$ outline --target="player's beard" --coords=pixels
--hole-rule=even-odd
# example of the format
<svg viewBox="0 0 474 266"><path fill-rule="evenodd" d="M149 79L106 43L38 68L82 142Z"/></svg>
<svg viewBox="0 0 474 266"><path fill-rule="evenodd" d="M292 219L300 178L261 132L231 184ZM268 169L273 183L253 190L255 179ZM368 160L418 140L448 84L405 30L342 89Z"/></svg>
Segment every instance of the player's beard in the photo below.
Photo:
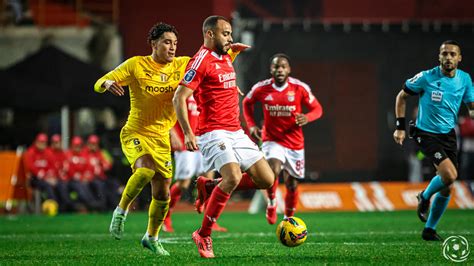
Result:
<svg viewBox="0 0 474 266"><path fill-rule="evenodd" d="M457 68L457 65L456 64L451 62L449 65L446 62L442 64L442 67L445 72L450 73Z"/></svg>
<svg viewBox="0 0 474 266"><path fill-rule="evenodd" d="M227 52L228 48L226 51L225 45L224 45L220 43L216 43L215 47L215 49L216 47L215 52L221 55L223 55L227 54Z"/></svg>

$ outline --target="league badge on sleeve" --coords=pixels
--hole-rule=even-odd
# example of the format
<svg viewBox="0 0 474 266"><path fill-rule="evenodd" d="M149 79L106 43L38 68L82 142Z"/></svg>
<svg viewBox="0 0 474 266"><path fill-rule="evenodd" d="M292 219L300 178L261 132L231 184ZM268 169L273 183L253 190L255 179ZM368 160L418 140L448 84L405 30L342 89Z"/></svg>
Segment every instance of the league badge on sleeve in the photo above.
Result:
<svg viewBox="0 0 474 266"><path fill-rule="evenodd" d="M193 69L189 69L186 73L184 77L184 82L186 83L190 83L193 79L196 74L196 71Z"/></svg>

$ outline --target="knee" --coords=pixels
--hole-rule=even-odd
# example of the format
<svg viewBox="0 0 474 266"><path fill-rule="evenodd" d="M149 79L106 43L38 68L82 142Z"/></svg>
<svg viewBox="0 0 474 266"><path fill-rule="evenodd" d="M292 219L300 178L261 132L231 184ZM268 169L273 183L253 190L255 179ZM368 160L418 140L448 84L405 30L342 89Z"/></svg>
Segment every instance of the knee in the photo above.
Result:
<svg viewBox="0 0 474 266"><path fill-rule="evenodd" d="M445 185L448 186L450 186L457 178L458 174L456 168L452 167L448 168L439 170L439 172Z"/></svg>

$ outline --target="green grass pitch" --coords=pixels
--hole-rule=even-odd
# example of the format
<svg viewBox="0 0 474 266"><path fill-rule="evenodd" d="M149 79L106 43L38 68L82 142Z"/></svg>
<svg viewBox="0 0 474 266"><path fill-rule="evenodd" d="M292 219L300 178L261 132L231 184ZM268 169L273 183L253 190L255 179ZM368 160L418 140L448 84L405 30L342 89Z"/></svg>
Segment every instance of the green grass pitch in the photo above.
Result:
<svg viewBox="0 0 474 266"><path fill-rule="evenodd" d="M309 235L305 244L295 248L288 248L278 242L275 233L276 225L268 225L263 214L252 215L245 213L225 212L219 221L221 225L228 227L229 233L213 232L215 259L209 260L201 259L191 238L191 234L200 224L203 215L191 213L174 213L173 218L176 233L161 233L160 238L165 248L171 253L171 257L157 257L140 247L139 241L145 232L147 218L146 213L130 213L126 222L124 238L120 241L112 239L108 233L111 214L88 214L60 215L55 217L33 216L0 217L0 265L11 264L85 264L108 265L112 264L129 265L159 264L164 265L196 265L200 264L235 265L289 264L294 265L335 264L374 264L378 265L395 264L444 264L452 263L443 257L441 243L429 243L421 240L420 233L423 226L413 211L390 212L358 213L348 212L301 213L297 216L302 218L308 226ZM474 211L460 210L448 210L441 221L438 230L442 236L461 235L467 238L471 245L471 253L464 264L474 265Z"/></svg>

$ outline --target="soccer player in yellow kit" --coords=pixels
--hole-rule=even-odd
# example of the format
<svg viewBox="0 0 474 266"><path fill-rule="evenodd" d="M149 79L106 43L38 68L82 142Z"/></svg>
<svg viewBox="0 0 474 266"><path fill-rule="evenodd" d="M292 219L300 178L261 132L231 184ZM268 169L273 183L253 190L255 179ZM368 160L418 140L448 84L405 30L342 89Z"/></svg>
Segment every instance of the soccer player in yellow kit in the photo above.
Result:
<svg viewBox="0 0 474 266"><path fill-rule="evenodd" d="M190 56L175 57L178 33L174 26L163 23L158 23L152 27L148 35L148 41L152 49L152 54L147 56L137 56L130 58L98 80L94 87L95 91L101 93L108 91L117 96L123 96L125 92L122 86L129 86L131 108L127 122L122 129L120 137L123 151L131 165L133 173L129 179L123 192L118 206L114 211L109 231L117 239L121 239L124 229L124 225L130 204L138 195L146 184L151 182L152 190L152 199L149 209L149 217L147 230L141 241L142 246L149 249L157 255L170 255L158 241L158 235L169 208L169 190L171 182L172 172L169 132L176 122L176 116L172 102L173 95L183 75ZM242 50L249 46L234 43L230 53L233 59Z"/></svg>

